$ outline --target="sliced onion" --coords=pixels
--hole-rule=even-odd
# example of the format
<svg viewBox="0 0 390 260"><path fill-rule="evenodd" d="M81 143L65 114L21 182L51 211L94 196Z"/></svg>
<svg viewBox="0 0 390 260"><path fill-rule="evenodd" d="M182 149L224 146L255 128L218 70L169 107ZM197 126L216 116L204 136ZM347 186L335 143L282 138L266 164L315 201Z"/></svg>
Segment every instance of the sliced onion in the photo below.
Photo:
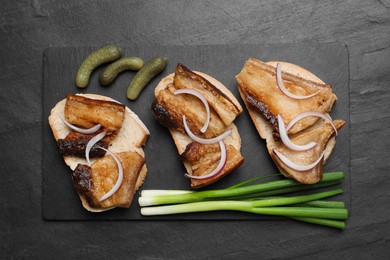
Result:
<svg viewBox="0 0 390 260"><path fill-rule="evenodd" d="M91 164L89 156L90 151L93 146L94 145L101 140L105 136L106 132L104 131L91 138L90 140L87 144L85 152L85 156L89 167Z"/></svg>
<svg viewBox="0 0 390 260"><path fill-rule="evenodd" d="M203 133L207 130L210 120L210 109L207 101L203 94L202 94L196 90L192 89L185 88L183 89L179 89L174 91L174 94L189 94L195 96L201 100L204 105L206 109L207 114L207 118L205 123L204 126L199 130Z"/></svg>
<svg viewBox="0 0 390 260"><path fill-rule="evenodd" d="M286 157L275 149L273 149L273 152L279 157L281 161L291 168L298 171L304 171L309 170L315 167L321 160L324 156L325 152L323 152L321 156L314 162L312 164L306 165L300 165L295 163L291 161Z"/></svg>
<svg viewBox="0 0 390 260"><path fill-rule="evenodd" d="M311 142L307 144L303 145L298 145L292 142L288 136L287 133L282 115L280 113L278 116L278 120L279 132L282 142L289 148L293 150L300 151L304 151L313 148L316 144L316 142Z"/></svg>
<svg viewBox="0 0 390 260"><path fill-rule="evenodd" d="M219 174L224 167L226 163L227 159L227 154L226 147L223 141L221 139L219 142L221 153L219 164L217 166L212 172L206 175L200 176L196 176L186 173L185 176L191 179L202 180L206 179L211 178Z"/></svg>
<svg viewBox="0 0 390 260"><path fill-rule="evenodd" d="M306 111L308 112L303 112L299 114L294 118L290 121L286 128L286 132L287 131L296 123L303 118L313 116L322 118L332 126L335 132L336 137L338 134L337 128L336 127L333 123L332 119L328 116L320 112L314 111Z"/></svg>
<svg viewBox="0 0 390 260"><path fill-rule="evenodd" d="M278 62L276 68L276 74L277 82L278 86L283 93L287 96L291 98L300 100L310 98L316 95L321 92L320 90L312 94L305 96L299 96L295 95L288 91L286 87L284 85L281 74L281 66Z"/></svg>
<svg viewBox="0 0 390 260"><path fill-rule="evenodd" d="M111 189L110 191L109 191L101 197L98 201L100 202L105 200L111 196L118 190L122 183L123 179L123 167L118 157L112 152L107 149L104 148L99 146L98 148L103 150L110 154L114 159L117 164L118 168L118 176L117 180L115 184Z"/></svg>
<svg viewBox="0 0 390 260"><path fill-rule="evenodd" d="M98 130L100 129L101 125L102 124L98 124L88 129L80 128L75 126L71 124L61 117L61 119L65 125L72 129L73 130L80 133L85 134L90 134L94 133Z"/></svg>
<svg viewBox="0 0 390 260"><path fill-rule="evenodd" d="M232 129L227 130L227 131L220 135L214 138L208 139L201 138L192 133L187 124L185 115L183 115L183 122L186 133L190 136L191 139L199 143L204 144L213 144L222 140L228 136L232 133Z"/></svg>

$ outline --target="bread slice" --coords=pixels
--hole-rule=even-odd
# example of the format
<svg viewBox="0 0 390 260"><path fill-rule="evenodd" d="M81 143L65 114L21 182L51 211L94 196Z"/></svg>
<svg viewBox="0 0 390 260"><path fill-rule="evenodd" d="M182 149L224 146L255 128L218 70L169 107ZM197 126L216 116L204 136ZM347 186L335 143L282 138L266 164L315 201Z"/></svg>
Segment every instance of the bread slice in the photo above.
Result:
<svg viewBox="0 0 390 260"><path fill-rule="evenodd" d="M294 134L291 138L294 142L294 138L297 140L305 136L312 135L313 141L322 133L321 142L316 148L312 148L310 152L312 157L317 156L317 159L325 150L324 158L317 167L307 171L297 171L290 168L283 163L275 154L273 150L277 148L285 148L281 141L274 137L275 128L261 113L250 105L246 99L242 89L239 85L239 91L257 131L261 137L266 140L267 149L271 157L274 161L280 171L285 177L295 179L300 182L306 184L311 184L319 182L322 178L323 165L328 159L336 143L335 134L332 128L329 124L325 124L323 119L318 120L315 124L308 128ZM277 63L281 64L283 71L300 78L320 84L325 84L323 81L313 74L305 69L290 63L278 61L271 61L266 63L276 68ZM343 128L345 121L342 120L335 120L334 123L337 129Z"/></svg>
<svg viewBox="0 0 390 260"><path fill-rule="evenodd" d="M142 148L150 134L148 129L136 114L127 107L125 108L125 117L121 128L116 136L112 140L109 145L109 150L115 153L126 152L135 152L144 157L146 157ZM61 116L63 119L66 99L59 101L51 111L48 120L54 136L55 140L63 139L70 133L70 129L62 123ZM85 158L73 156L64 156L65 163L69 166L72 171L76 168L78 164L88 164ZM144 164L136 181L135 187L135 191L139 189L145 180L147 173L147 169L146 164ZM111 98L105 96L93 94L76 94L84 97L92 99L116 102L119 103L119 102ZM93 212L98 212L111 209L112 208L100 209L94 209L90 207L85 199L80 195L84 208ZM99 159L92 158L90 163L92 163Z"/></svg>
<svg viewBox="0 0 390 260"><path fill-rule="evenodd" d="M218 89L225 95L226 95L238 110L240 114L243 109L238 101L232 93L220 82L214 78L204 73L197 71L192 71L198 75L199 75L205 79ZM170 133L173 139L177 149L180 155L184 153L188 145L194 141L187 135L173 128L169 128ZM235 160L235 164L232 169L220 175L215 178L203 180L197 180L191 179L191 188L200 188L204 186L208 185L220 179L225 176L243 163L243 158L240 153L240 158ZM236 149L239 152L241 148L241 139L237 128L233 122L227 127L233 129L232 134L224 139L224 142L227 148L230 145ZM153 92L156 98L162 90L169 88L167 87L174 82L175 73L172 73L163 78L158 84ZM183 160L183 163L187 171L190 175L193 174L192 166L190 162Z"/></svg>

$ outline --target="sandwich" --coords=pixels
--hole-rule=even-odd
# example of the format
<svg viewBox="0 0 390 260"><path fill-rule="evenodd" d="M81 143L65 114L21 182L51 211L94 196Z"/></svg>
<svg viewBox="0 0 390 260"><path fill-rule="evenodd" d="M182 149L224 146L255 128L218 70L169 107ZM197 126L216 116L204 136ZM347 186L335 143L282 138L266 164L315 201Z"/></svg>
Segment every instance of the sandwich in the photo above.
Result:
<svg viewBox="0 0 390 260"><path fill-rule="evenodd" d="M238 167L243 163L244 159L240 151L241 147L241 139L238 131L233 121L242 111L242 107L232 93L219 81L205 73L192 71L182 64L177 64L175 72L163 78L154 90L155 99L152 105L152 112L156 120L164 126L168 128L179 153L179 157L188 172L184 175L189 178L193 189L197 189L218 181Z"/></svg>
<svg viewBox="0 0 390 260"><path fill-rule="evenodd" d="M265 139L268 152L278 168L283 175L305 184L313 184L319 182L323 175L323 166L328 159L336 143L335 139L339 129L346 125L343 119L333 120L329 114L337 98L331 86L327 84L310 72L296 65L285 62L264 62L254 58L249 58L240 72L236 77L239 92L249 112L251 118L261 138Z"/></svg>
<svg viewBox="0 0 390 260"><path fill-rule="evenodd" d="M142 147L145 143L149 134L148 129L134 112L124 105L108 97L94 94L68 94L65 99L59 101L51 111L48 120L58 147L58 151L72 171L72 180L84 208L89 211L94 212L106 211L118 207L129 208L135 192L143 183L147 173L147 168L145 162L145 155Z"/></svg>

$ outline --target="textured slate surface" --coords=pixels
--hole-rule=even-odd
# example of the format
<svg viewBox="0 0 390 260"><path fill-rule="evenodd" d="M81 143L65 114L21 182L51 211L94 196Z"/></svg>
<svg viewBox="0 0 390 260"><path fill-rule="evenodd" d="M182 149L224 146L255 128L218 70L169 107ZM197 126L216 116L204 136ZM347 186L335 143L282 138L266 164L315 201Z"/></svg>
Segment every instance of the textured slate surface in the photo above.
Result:
<svg viewBox="0 0 390 260"><path fill-rule="evenodd" d="M135 102L128 101L125 95L126 89L134 73L130 72L120 76L111 87L101 87L98 82L99 69L93 74L89 86L82 91L74 85L74 77L79 64L94 49L88 48L49 48L45 50L43 64L43 218L50 220L141 219L263 219L265 217L235 212L220 212L151 217L141 217L136 195L131 209L117 209L101 214L87 213L81 205L71 182L70 171L64 164L56 149L56 145L47 121L51 110L59 100L64 99L67 93L97 93L117 99L130 107L147 126L151 134L145 148L148 171L148 175L142 189L190 189L188 180L182 175L185 170L179 161L177 151L167 129L158 124L153 117L150 108L154 98L154 87L161 78L175 70L176 64L180 62L192 69L206 72L224 83L240 101L235 75L239 72L248 57L256 57L266 60L282 60L294 63L306 68L333 86L334 91L337 95L338 101L331 114L334 119L339 118L349 121L348 51L346 45L334 43L312 43L304 44L236 45L161 46L123 47L126 55L137 55L147 60L156 55L163 55L169 58L169 63L165 71L152 81ZM242 152L246 162L234 173L213 185L207 189L228 187L244 180L277 172L275 167L266 150L265 143L258 135L246 111L235 121L242 138ZM350 158L349 123L341 130L337 140L337 145L330 159L325 166L325 171L344 171L347 176L342 186L345 190L344 195L336 198L347 202L350 207L350 176L349 172Z"/></svg>
<svg viewBox="0 0 390 260"><path fill-rule="evenodd" d="M390 4L389 0L307 1L130 1L69 1L23 0L2 2L0 13L0 85L1 131L0 180L0 220L1 254L3 258L95 258L176 259L244 258L301 259L374 259L387 259L390 254L390 217L388 188L390 184L388 176L390 161L388 150L390 146L389 88L390 82ZM324 42L338 42L347 44L349 52L351 119L351 202L353 210L346 230L340 231L292 221L144 221L92 221L88 222L70 221L44 221L42 217L42 112L42 77L43 51L49 46L64 47L99 46L112 41L127 46L150 44L181 45L250 43L254 44Z"/></svg>

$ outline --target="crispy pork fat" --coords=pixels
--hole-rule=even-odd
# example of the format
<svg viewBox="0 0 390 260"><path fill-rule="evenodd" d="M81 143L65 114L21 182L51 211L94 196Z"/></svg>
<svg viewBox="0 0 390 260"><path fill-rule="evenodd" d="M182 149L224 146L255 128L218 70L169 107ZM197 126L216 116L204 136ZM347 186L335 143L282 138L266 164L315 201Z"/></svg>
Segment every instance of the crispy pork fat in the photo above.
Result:
<svg viewBox="0 0 390 260"><path fill-rule="evenodd" d="M167 88L161 91L155 100L152 106L152 110L157 120L163 125L169 128L173 128L183 133L185 133L182 116L185 115L189 127L192 132L197 135L204 138L212 138L221 134L228 128L214 110L210 110L210 124L205 134L200 131L207 117L205 109L200 109L203 105L199 99L190 95L177 95L173 94L175 88L173 84L170 84Z"/></svg>
<svg viewBox="0 0 390 260"><path fill-rule="evenodd" d="M309 99L297 100L284 95L277 85L275 68L263 62L253 58L249 58L240 73L236 77L240 91L244 96L245 102L252 108L260 112L269 123L277 130L277 115L282 114L286 125L296 116L302 112L307 111L316 111L324 113L329 112L337 98L333 92L331 86L325 84L321 84L295 76L285 72L282 73L283 80L286 87L291 93L302 96L311 94L320 90L320 93ZM303 130L312 125L319 119L315 117L309 117L302 120L288 131L289 134L293 134Z"/></svg>
<svg viewBox="0 0 390 260"><path fill-rule="evenodd" d="M99 199L113 187L118 177L118 168L116 163L112 156L104 156L93 163L90 168L88 165L79 164L72 173L72 177L74 185L79 194L83 197L90 207L97 209L103 209L113 207L122 207L129 208L135 191L135 187L138 177L145 162L144 158L135 152L121 152L116 154L122 165L123 169L123 180L121 185L117 192L105 200L100 202Z"/></svg>
<svg viewBox="0 0 390 260"><path fill-rule="evenodd" d="M188 69L188 68L181 64L178 64L176 70L173 85L178 89L183 88L187 88L194 89L198 91L203 94L208 102L214 109L220 117L226 126L230 125L241 111L229 98L229 97L204 78Z"/></svg>
<svg viewBox="0 0 390 260"><path fill-rule="evenodd" d="M178 64L171 83L166 83L164 89L159 91L152 105L152 112L157 121L169 129L173 135L176 142L180 142L185 139L189 139L184 128L183 119L183 115L185 115L188 126L193 133L199 137L209 139L220 135L232 127L233 120L242 112L242 108L237 105L223 92L204 77L190 70L181 64ZM179 149L180 156L185 165L190 164L190 169L187 169L191 175L200 176L205 175L211 172L215 169L219 162L221 155L220 149L218 143L210 145L203 145L196 142L191 142L184 144L188 146L183 150ZM232 145L226 144L226 140L224 140L227 150L227 160L225 166L219 174L211 178L200 180L191 179L191 187L195 188L199 188L214 182L225 176L243 163L243 158L240 152ZM200 132L207 118L207 114L203 104L198 98L187 94L181 94L175 95L174 90L184 88L193 89L201 93L205 98L210 106L210 123L205 133ZM177 136L183 134L183 139ZM238 134L238 141L240 144L240 138Z"/></svg>
<svg viewBox="0 0 390 260"><path fill-rule="evenodd" d="M307 184L313 184L318 182L322 179L323 167L324 163L329 157L331 151L326 150L334 147L328 147L328 143L335 134L333 127L329 124L325 123L323 119L320 119L316 124L297 134L291 136L291 140L298 145L302 145L311 142L316 142L317 146L305 151L294 151L285 146L279 138L275 138L267 141L267 148L273 160L284 175L292 177L302 183ZM325 155L322 161L313 168L306 171L297 171L288 167L280 159L273 151L274 149L281 153L294 163L301 165L307 165L316 161L322 154L325 150ZM340 120L334 120L333 123L339 131L344 125L346 121Z"/></svg>
<svg viewBox="0 0 390 260"><path fill-rule="evenodd" d="M106 131L106 134L104 138L92 147L90 155L91 158L104 156L106 152L96 147L100 146L107 148L112 139L119 131L123 123L125 114L125 106L115 102L91 99L81 96L70 94L68 94L65 105L64 114L64 119L68 122L79 127L88 128L95 126L97 124L101 124L101 129L93 134L83 134L72 131L63 139L57 139L57 145L61 155L70 155L84 158L86 146L90 139L100 132Z"/></svg>
<svg viewBox="0 0 390 260"><path fill-rule="evenodd" d="M180 155L180 160L190 162L192 166L192 175L199 176L203 175L203 173L213 171L217 166L219 162L221 154L219 146L217 143L210 145L204 145L196 142L192 142L187 146L185 151ZM227 145L226 149L227 155L227 162L221 173L216 176L212 177L212 181L216 181L222 178L229 173L239 166L244 162L244 159L240 152L232 145ZM210 182L210 180L193 180L191 185L194 187L199 188Z"/></svg>
<svg viewBox="0 0 390 260"><path fill-rule="evenodd" d="M330 155L335 145L335 132L332 126L323 119L316 117L306 117L297 122L293 127L288 130L288 135L292 142L298 145L303 145L313 141L317 144L312 148L304 151L296 151L287 147L280 138L277 116L282 114L285 125L302 112L315 111L324 114L330 111L337 98L330 85L325 84L312 74L301 68L291 64L285 63L286 66L293 74L282 71L282 77L285 87L293 94L300 96L306 96L318 92L318 94L307 99L293 99L284 94L277 85L276 70L274 66L263 62L254 58L250 58L236 77L240 94L246 105L257 130L262 138L266 140L268 152L282 174L305 184L313 184L319 182L323 175L323 165ZM299 171L286 165L277 155L275 151L279 152L293 164L300 165L309 165L317 161L324 152L324 156L314 168L304 171ZM333 120L336 129L341 129L345 124L345 120ZM304 78L299 75L304 75Z"/></svg>
<svg viewBox="0 0 390 260"><path fill-rule="evenodd" d="M65 106L64 115L66 121L74 125L86 128L94 127L97 124L101 124L105 130L107 135L117 134L123 123L125 114L125 106L116 102L99 100L90 99L79 95L68 94Z"/></svg>

